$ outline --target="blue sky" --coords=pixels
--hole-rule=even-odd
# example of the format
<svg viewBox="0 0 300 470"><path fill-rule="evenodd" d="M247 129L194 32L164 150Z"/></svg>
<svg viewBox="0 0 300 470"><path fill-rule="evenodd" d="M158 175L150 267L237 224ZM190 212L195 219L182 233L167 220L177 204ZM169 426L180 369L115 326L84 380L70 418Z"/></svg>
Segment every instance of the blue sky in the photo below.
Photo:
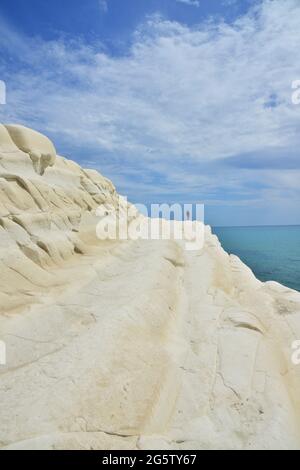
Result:
<svg viewBox="0 0 300 470"><path fill-rule="evenodd" d="M300 2L295 0L236 1L232 0L78 0L0 0L0 79L7 83L7 105L0 105L0 121L21 123L45 133L55 142L58 153L78 161L82 166L95 168L113 180L118 190L132 201L140 203L175 202L205 202L207 223L218 225L300 224L300 158L300 106L292 103L292 82L300 78L299 46L300 42Z"/></svg>

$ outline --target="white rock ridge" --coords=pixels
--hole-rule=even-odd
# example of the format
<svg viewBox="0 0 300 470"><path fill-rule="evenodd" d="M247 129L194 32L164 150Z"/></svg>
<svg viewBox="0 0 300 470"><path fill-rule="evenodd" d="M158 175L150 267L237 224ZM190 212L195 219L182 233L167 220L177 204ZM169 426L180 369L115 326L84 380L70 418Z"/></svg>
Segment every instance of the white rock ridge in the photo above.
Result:
<svg viewBox="0 0 300 470"><path fill-rule="evenodd" d="M97 213L118 210L118 196L113 184L95 171L82 169L76 163L57 156L53 144L44 136L19 126L0 126L0 340L6 343L7 364L0 366L0 448L5 449L300 449L300 366L292 362L292 343L300 338L300 294L275 283L261 283L239 259L224 252L217 239L206 226L204 248L188 252L180 241L121 240L99 241L95 235Z"/></svg>
<svg viewBox="0 0 300 470"><path fill-rule="evenodd" d="M28 154L32 160L33 166L36 172L42 175L47 167L54 165L56 157L56 151L54 146L50 140L45 136L31 129L18 125L5 125L6 128L12 140L20 150Z"/></svg>

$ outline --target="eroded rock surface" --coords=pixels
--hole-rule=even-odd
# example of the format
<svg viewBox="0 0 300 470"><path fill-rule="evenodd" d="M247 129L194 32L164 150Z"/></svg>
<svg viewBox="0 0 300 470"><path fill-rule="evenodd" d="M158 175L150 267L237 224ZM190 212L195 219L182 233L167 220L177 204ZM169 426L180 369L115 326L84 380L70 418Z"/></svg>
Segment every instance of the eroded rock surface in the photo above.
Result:
<svg viewBox="0 0 300 470"><path fill-rule="evenodd" d="M76 163L58 156L47 140L26 131L20 141L16 126L0 126L0 338L7 345L7 365L0 367L0 444L3 449L247 449L300 449L300 367L292 363L292 343L300 337L300 294L275 283L261 283L239 259L224 252L217 239L206 226L205 246L199 251L187 251L181 241L99 241L95 235L97 216L118 210L118 196L112 183L94 171L81 169Z"/></svg>

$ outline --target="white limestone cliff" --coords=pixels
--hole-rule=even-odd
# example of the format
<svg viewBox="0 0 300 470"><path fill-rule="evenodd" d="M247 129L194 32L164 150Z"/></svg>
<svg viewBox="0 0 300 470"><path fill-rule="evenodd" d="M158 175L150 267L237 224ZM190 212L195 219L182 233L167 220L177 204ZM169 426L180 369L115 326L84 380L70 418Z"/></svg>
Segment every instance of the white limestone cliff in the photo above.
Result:
<svg viewBox="0 0 300 470"><path fill-rule="evenodd" d="M205 227L205 242L202 250L188 251L180 241L121 240L101 241L95 235L99 211L104 214L120 210L118 195L112 183L95 171L82 169L76 163L58 156L53 145L46 137L24 127L0 125L0 340L6 343L7 365L0 365L0 449L300 449L300 368L291 361L293 341L300 339L300 294L273 282L261 283L238 258L227 254L209 228Z"/></svg>

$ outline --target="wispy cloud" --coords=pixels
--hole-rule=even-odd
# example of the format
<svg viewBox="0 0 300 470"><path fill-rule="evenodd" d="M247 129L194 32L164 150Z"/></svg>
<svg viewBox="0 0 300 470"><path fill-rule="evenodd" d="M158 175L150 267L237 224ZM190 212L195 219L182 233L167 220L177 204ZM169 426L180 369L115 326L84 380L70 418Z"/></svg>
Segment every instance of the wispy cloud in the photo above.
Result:
<svg viewBox="0 0 300 470"><path fill-rule="evenodd" d="M98 0L99 2L99 4L101 11L106 13L107 11L108 13L108 4L107 0Z"/></svg>
<svg viewBox="0 0 300 470"><path fill-rule="evenodd" d="M267 0L231 24L211 22L193 28L155 16L150 18L135 33L132 47L124 57L112 57L99 46L92 46L79 41L45 41L22 37L6 25L2 28L0 76L8 84L7 105L0 108L0 120L21 122L48 133L64 151L68 148L69 156L96 167L120 184L120 189L134 198L151 200L158 198L184 200L200 198L211 202L226 199L240 204L245 190L249 201L261 199L266 204L270 204L281 195L282 201L294 198L294 213L299 212L300 191L294 183L293 170L297 164L296 148L300 148L300 135L299 130L300 108L291 104L291 82L300 77L297 61L300 36L300 6L298 0ZM241 163L251 155L251 163Z"/></svg>
<svg viewBox="0 0 300 470"><path fill-rule="evenodd" d="M198 0L176 0L177 3L182 3L187 5L196 7L200 7L200 1Z"/></svg>

